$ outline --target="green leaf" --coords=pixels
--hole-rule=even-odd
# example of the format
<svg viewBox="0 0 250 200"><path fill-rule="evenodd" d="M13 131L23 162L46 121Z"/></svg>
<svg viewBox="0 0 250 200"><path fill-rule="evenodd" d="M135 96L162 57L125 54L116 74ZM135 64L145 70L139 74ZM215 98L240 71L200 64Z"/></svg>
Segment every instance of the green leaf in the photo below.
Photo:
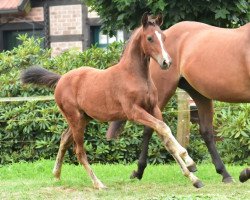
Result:
<svg viewBox="0 0 250 200"><path fill-rule="evenodd" d="M218 18L225 19L226 19L228 14L230 14L228 10L224 8L222 9L215 10L215 19L220 19Z"/></svg>

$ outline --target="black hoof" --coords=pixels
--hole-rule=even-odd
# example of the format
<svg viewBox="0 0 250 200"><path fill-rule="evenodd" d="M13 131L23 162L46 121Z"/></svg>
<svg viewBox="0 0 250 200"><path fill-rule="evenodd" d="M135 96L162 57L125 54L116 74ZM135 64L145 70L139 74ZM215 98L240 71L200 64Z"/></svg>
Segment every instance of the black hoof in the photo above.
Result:
<svg viewBox="0 0 250 200"><path fill-rule="evenodd" d="M192 165L187 167L190 172L196 172L197 170L197 169L196 165Z"/></svg>
<svg viewBox="0 0 250 200"><path fill-rule="evenodd" d="M133 171L130 177L130 179L134 179L137 178L137 172L135 171Z"/></svg>
<svg viewBox="0 0 250 200"><path fill-rule="evenodd" d="M250 177L250 176L247 172L247 169L244 169L240 174L239 179L241 183L242 181L242 183L247 181Z"/></svg>
<svg viewBox="0 0 250 200"><path fill-rule="evenodd" d="M136 178L140 180L142 179L142 175L141 177L137 172L138 171L133 171L130 177L130 179L135 179Z"/></svg>
<svg viewBox="0 0 250 200"><path fill-rule="evenodd" d="M233 178L230 176L229 177L223 178L222 182L227 183L225 184L234 183L235 182Z"/></svg>
<svg viewBox="0 0 250 200"><path fill-rule="evenodd" d="M192 185L197 188L202 188L204 186L202 182L199 180L197 181Z"/></svg>

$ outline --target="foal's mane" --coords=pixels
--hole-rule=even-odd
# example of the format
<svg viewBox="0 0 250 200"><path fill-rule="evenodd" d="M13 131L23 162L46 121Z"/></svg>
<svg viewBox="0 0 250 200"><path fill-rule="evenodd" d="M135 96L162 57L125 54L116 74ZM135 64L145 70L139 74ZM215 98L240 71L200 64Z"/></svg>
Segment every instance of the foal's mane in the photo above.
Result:
<svg viewBox="0 0 250 200"><path fill-rule="evenodd" d="M131 42L134 38L137 33L138 31L139 33L139 29L143 27L141 26L133 30L129 38L125 43L124 47L123 48L122 54L121 54L120 59L121 61L121 59L127 51L131 43Z"/></svg>
<svg viewBox="0 0 250 200"><path fill-rule="evenodd" d="M131 42L140 30L138 30L142 28L142 26L141 26L137 27L137 28L133 30L129 38L125 43L122 53L120 57L120 59L122 58L129 47L129 46ZM148 25L149 26L156 26L156 24L154 20L156 19L152 18L150 20L149 18Z"/></svg>

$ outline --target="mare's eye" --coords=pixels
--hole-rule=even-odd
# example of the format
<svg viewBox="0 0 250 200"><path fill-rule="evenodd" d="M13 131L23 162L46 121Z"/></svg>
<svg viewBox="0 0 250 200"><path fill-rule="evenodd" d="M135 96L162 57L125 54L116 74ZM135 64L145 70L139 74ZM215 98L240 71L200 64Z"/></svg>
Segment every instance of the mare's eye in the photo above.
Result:
<svg viewBox="0 0 250 200"><path fill-rule="evenodd" d="M150 36L148 36L147 39L149 42L153 42L153 38Z"/></svg>

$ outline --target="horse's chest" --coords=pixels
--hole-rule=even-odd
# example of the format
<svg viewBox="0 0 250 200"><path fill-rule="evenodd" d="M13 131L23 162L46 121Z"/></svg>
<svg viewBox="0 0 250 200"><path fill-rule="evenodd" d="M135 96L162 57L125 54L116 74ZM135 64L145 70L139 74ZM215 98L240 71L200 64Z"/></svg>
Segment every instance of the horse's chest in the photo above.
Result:
<svg viewBox="0 0 250 200"><path fill-rule="evenodd" d="M138 99L139 103L141 106L142 107L147 110L151 110L157 103L157 94L156 90L155 90L151 87L147 87L142 90L138 92Z"/></svg>

